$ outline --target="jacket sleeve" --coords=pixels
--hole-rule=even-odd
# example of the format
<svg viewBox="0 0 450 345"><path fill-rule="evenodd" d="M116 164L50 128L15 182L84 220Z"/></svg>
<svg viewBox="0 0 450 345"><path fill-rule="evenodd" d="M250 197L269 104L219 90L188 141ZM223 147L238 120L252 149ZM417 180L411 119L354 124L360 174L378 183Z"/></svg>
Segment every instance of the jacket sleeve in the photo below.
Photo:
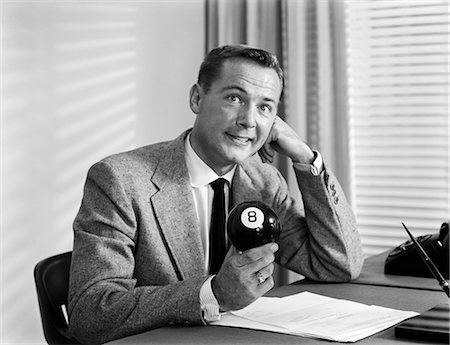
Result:
<svg viewBox="0 0 450 345"><path fill-rule="evenodd" d="M280 250L277 256L277 261L282 265L313 280L332 282L340 282L352 280L358 277L362 269L363 259L361 244L353 211L347 201L338 181L332 172L327 170L325 166L321 174L315 176L310 173L309 167L300 168L296 164L294 168L303 203L303 210L289 194L285 181L281 178L281 186L277 193L277 202L279 215L283 220L283 228L280 238Z"/></svg>
<svg viewBox="0 0 450 345"><path fill-rule="evenodd" d="M86 181L82 203L74 222L74 242L71 266L68 302L69 310L69 330L81 343L92 344L103 343L110 340L141 332L171 323L181 323L202 324L199 295L200 289L206 277L197 277L179 281L175 277L168 283L142 286L133 275L135 268L134 251L138 238L135 206L128 190L120 182L120 178L104 163L97 163L90 170Z"/></svg>

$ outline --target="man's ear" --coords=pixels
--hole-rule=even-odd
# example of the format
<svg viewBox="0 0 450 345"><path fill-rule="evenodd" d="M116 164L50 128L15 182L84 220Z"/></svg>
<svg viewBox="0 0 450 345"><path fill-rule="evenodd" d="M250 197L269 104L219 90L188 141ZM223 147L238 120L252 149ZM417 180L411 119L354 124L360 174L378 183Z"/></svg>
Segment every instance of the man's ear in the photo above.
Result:
<svg viewBox="0 0 450 345"><path fill-rule="evenodd" d="M200 85L197 83L191 87L189 100L190 102L190 107L193 112L193 113L197 114L199 112L200 108L201 98L201 94L202 90Z"/></svg>

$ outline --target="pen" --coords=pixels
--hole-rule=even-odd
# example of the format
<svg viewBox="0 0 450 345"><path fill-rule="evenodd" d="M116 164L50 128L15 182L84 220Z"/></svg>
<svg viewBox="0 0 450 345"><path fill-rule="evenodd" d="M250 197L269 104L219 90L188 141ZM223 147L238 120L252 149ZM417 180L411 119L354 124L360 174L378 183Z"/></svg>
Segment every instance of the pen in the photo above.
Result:
<svg viewBox="0 0 450 345"><path fill-rule="evenodd" d="M447 295L449 298L449 285L431 259L426 252L422 246L412 235L404 223L402 221L402 224L418 251L421 257L422 258L429 269L438 282L442 289Z"/></svg>

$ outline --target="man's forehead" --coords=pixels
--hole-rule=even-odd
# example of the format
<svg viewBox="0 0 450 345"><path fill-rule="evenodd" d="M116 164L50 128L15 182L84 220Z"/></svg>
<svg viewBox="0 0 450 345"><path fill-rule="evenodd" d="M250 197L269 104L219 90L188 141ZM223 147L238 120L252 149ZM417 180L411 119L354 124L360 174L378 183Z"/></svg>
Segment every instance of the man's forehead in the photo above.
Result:
<svg viewBox="0 0 450 345"><path fill-rule="evenodd" d="M276 93L281 93L281 81L276 71L272 68L260 65L253 61L240 58L241 59L230 59L223 62L220 75L217 81L221 84L225 83L227 88L235 87L240 88L245 87L246 84L269 90Z"/></svg>
<svg viewBox="0 0 450 345"><path fill-rule="evenodd" d="M265 74L274 75L279 79L278 75L274 68L269 67L259 64L256 62L248 59L242 58L231 58L223 61L221 69L222 72L230 72L242 70L249 70L247 69L255 70L259 70Z"/></svg>

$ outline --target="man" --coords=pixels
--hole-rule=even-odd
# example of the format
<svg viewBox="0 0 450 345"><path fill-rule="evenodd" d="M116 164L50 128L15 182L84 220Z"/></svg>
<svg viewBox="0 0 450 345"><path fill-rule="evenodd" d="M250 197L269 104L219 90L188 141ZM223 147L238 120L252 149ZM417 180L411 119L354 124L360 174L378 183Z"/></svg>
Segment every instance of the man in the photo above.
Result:
<svg viewBox="0 0 450 345"><path fill-rule="evenodd" d="M272 273L274 261L311 279L323 281L347 281L358 276L362 265L361 248L353 214L334 175L326 168L319 153L313 152L277 114L283 87L283 75L276 58L267 52L242 46L226 46L212 50L202 64L197 82L190 91L190 107L196 117L192 130L186 131L173 141L155 144L106 158L92 167L88 174L82 204L74 223L74 244L70 277L69 304L70 331L82 342L99 343L173 323L200 325L219 319L221 312L239 309L248 305L273 287ZM212 208L213 190L209 184L221 176L226 182L224 188L228 209L244 201L259 200L275 210L284 228L277 244L267 244L241 253L231 245L218 269L209 274L215 254L209 237ZM289 194L283 176L270 164L275 152L291 158L304 204L300 205Z"/></svg>

